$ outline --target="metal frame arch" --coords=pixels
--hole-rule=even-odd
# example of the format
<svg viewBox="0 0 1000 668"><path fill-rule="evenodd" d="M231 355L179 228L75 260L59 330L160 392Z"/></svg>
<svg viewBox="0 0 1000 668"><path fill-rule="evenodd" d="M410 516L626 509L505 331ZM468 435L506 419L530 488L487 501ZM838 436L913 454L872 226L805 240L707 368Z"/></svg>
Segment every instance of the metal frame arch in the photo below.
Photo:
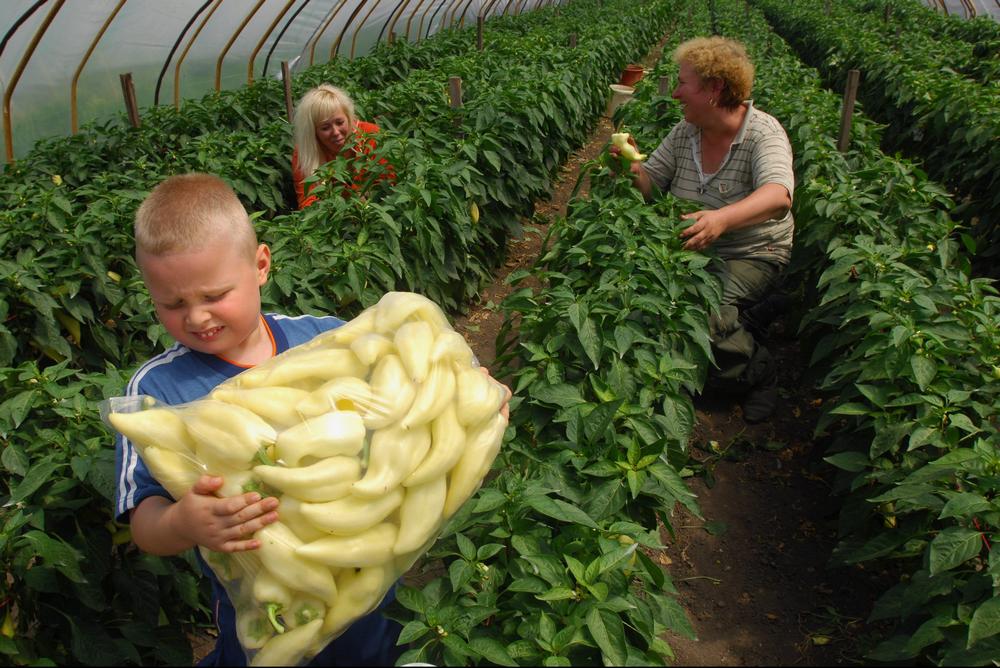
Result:
<svg viewBox="0 0 1000 668"><path fill-rule="evenodd" d="M253 84L253 68L255 59L271 34L291 7L297 0L286 0L284 7L273 20L253 49L248 59L247 72L247 84Z"/></svg>
<svg viewBox="0 0 1000 668"><path fill-rule="evenodd" d="M12 163L14 159L13 152L12 123L10 106L13 93L25 68L33 55L38 44L57 14L64 4L66 0L56 0L54 5L49 11L35 32L20 60L11 78L3 97L3 120L6 157L8 163ZM36 7L31 8L31 13L35 12Z"/></svg>
<svg viewBox="0 0 1000 668"><path fill-rule="evenodd" d="M419 0L418 4L409 17L407 21L406 28L406 38L409 42L410 37L412 22L417 13L423 5L426 0ZM418 40L419 38L419 28L418 30Z"/></svg>
<svg viewBox="0 0 1000 668"><path fill-rule="evenodd" d="M200 14L201 14L213 0L206 0L198 10L189 19L182 30L178 35L164 62L157 79L154 91L154 105L158 105L163 80L165 76L171 60L187 32Z"/></svg>
<svg viewBox="0 0 1000 668"><path fill-rule="evenodd" d="M97 45L112 22L120 10L127 0L119 0L117 5L106 19L83 56L75 71L71 81L70 100L71 124L71 134L75 135L78 131L78 116L77 93L79 79L85 66Z"/></svg>
<svg viewBox="0 0 1000 668"><path fill-rule="evenodd" d="M494 7L498 4L499 0L487 0L487 4L485 10L482 6L480 9L479 16L483 17L484 21L488 18Z"/></svg>
<svg viewBox="0 0 1000 668"><path fill-rule="evenodd" d="M320 39L341 9L343 8L347 1L348 0L341 0L339 5L325 21L322 27L313 38L309 47L310 54L309 61L310 66L314 65L315 49Z"/></svg>
<svg viewBox="0 0 1000 668"><path fill-rule="evenodd" d="M335 56L339 55L340 46L347 29L360 12L368 0L361 0L357 7L355 7L337 38L334 42L331 47L329 60L333 60Z"/></svg>
<svg viewBox="0 0 1000 668"><path fill-rule="evenodd" d="M429 21L427 31L424 38L429 37L430 31L433 25L433 22L437 15L440 10L447 4L454 0L442 0L441 4L438 7L432 15ZM447 11L446 9L445 15L447 15Z"/></svg>
<svg viewBox="0 0 1000 668"><path fill-rule="evenodd" d="M463 28L466 15L468 11L472 4L476 0L468 0L462 11L460 15L459 22L459 26Z"/></svg>
<svg viewBox="0 0 1000 668"><path fill-rule="evenodd" d="M223 61L230 48L243 30L266 0L257 0L256 4L244 18L226 43L216 62L215 73L215 89L218 93L221 89L221 73Z"/></svg>
<svg viewBox="0 0 1000 668"><path fill-rule="evenodd" d="M362 20L361 23L355 31L352 37L351 49L349 59L353 60L355 56L356 43L358 35L366 22L373 12L375 8L377 8L381 2L381 0L375 0L375 1L371 8Z"/></svg>
<svg viewBox="0 0 1000 668"><path fill-rule="evenodd" d="M393 12L390 15L390 19L383 26L376 41L381 41L382 37L386 32L386 28L388 28L388 34L391 38L394 34L394 29L397 22L408 5L410 4L411 0L400 0Z"/></svg>
<svg viewBox="0 0 1000 668"><path fill-rule="evenodd" d="M208 0L215 3L208 13L202 20L200 24L179 57L175 66L174 80L173 101L175 108L179 108L180 104L180 69L190 50L203 29L214 13L221 4L223 0Z"/></svg>
<svg viewBox="0 0 1000 668"><path fill-rule="evenodd" d="M451 17L448 22L448 26L451 27L455 24L456 16L457 12L462 0L453 0L450 9L451 13Z"/></svg>
<svg viewBox="0 0 1000 668"><path fill-rule="evenodd" d="M418 27L417 34L419 40L424 32L423 27L424 20L435 4L435 0L432 0L422 15ZM442 4L445 0L441 0ZM426 35L423 36L426 37Z"/></svg>
<svg viewBox="0 0 1000 668"><path fill-rule="evenodd" d="M265 59L261 75L262 78L266 77L266 73L271 58L277 46L292 23L296 20L303 10L313 0L305 0L285 23L272 44Z"/></svg>

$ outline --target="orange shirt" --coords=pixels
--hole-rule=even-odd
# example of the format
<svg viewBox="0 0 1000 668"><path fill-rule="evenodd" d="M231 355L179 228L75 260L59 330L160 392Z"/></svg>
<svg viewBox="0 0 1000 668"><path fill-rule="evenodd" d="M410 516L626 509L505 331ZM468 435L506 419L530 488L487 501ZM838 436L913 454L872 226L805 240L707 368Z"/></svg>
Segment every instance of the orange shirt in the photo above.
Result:
<svg viewBox="0 0 1000 668"><path fill-rule="evenodd" d="M352 158L362 155L370 157L376 147L374 135L379 131L379 127L375 124L363 121L357 121L357 141L355 145L344 153L345 157ZM292 170L298 208L302 209L314 203L318 198L310 193L316 184L311 184L308 194L305 190L305 178L298 164L298 153L296 147L293 151L292 160ZM343 195L348 197L359 189L368 176L367 170L362 167L354 172L353 183L345 184ZM394 181L395 175L391 167L385 159L379 159L377 164L385 168L385 173L384 177Z"/></svg>

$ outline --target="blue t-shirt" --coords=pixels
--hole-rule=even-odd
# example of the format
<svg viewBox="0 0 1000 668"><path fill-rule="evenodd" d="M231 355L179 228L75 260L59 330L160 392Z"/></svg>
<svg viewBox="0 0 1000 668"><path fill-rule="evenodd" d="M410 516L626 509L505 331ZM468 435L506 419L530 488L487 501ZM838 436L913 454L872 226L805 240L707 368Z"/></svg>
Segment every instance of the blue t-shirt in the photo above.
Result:
<svg viewBox="0 0 1000 668"><path fill-rule="evenodd" d="M139 367L126 387L126 396L148 395L167 405L178 405L203 398L217 386L248 368L234 364L217 356L192 350L180 344L176 344ZM394 586L376 611L360 619L314 658L313 663L329 665L393 665L396 653L395 643L400 627L379 613L394 597ZM129 513L144 499L151 496L172 497L152 476L129 439L116 435L116 485L115 513L120 522L129 522ZM203 570L212 582L213 606L219 633L215 650L198 665L244 665L246 660L235 631L235 611L224 588L196 551ZM264 313L262 317L273 342L275 355L310 340L318 334L342 325L344 321L332 316L288 316Z"/></svg>

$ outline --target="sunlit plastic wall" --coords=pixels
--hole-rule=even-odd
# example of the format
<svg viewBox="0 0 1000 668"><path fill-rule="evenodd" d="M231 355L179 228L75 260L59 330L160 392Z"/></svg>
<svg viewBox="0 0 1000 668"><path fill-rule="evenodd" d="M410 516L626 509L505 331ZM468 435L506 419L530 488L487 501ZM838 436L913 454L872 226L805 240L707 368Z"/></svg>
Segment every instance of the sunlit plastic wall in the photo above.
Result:
<svg viewBox="0 0 1000 668"><path fill-rule="evenodd" d="M337 56L348 58L366 55L378 41L386 40L390 23L396 39L420 40L450 25L472 25L485 5L489 15L511 10L514 4L480 0L3 0L0 4L0 26L4 33L0 62L0 87L3 93L5 125L10 129L12 152L4 133L3 144L5 156L22 157L39 138L66 135L90 121L117 118L124 108L120 74L131 72L139 108L199 97L213 90L236 88L255 78L280 76L282 61L288 61L294 72ZM528 12L546 0L528 0L517 8ZM77 111L74 120L72 99Z"/></svg>

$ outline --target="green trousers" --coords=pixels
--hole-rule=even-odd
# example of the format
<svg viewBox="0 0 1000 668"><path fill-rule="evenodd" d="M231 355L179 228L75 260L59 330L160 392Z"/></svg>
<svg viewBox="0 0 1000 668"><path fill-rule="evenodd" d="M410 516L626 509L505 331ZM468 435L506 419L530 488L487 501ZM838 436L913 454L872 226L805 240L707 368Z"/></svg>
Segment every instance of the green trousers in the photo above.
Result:
<svg viewBox="0 0 1000 668"><path fill-rule="evenodd" d="M768 261L752 259L724 260L724 265L717 265L713 272L722 280L723 294L719 310L710 316L709 327L712 347L717 367L710 369L706 385L739 393L744 393L773 375L773 367L769 351L743 326L739 313L764 298L776 285L781 269L779 265Z"/></svg>

